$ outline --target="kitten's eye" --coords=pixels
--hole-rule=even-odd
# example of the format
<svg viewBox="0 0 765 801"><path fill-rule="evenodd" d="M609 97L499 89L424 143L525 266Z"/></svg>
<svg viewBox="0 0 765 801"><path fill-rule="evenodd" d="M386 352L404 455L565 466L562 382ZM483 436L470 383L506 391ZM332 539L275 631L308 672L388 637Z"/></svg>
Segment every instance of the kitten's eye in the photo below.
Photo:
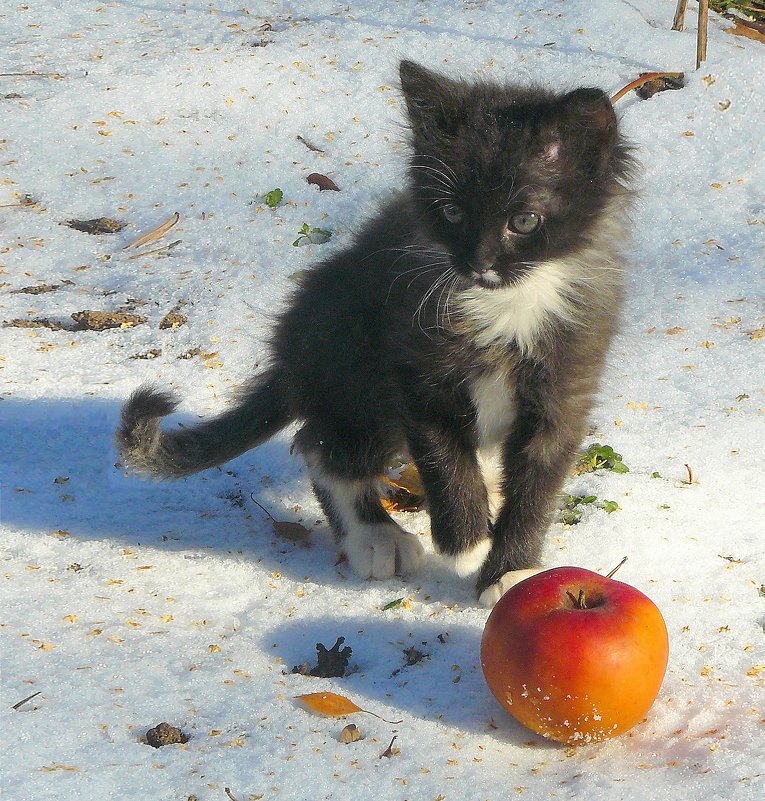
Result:
<svg viewBox="0 0 765 801"><path fill-rule="evenodd" d="M537 230L541 224L543 219L542 216L532 212L522 212L512 216L509 221L509 227L515 232L519 234L526 235L530 234Z"/></svg>
<svg viewBox="0 0 765 801"><path fill-rule="evenodd" d="M443 206L441 210L444 217L449 223L458 224L464 220L464 213L460 207L454 204L448 204Z"/></svg>

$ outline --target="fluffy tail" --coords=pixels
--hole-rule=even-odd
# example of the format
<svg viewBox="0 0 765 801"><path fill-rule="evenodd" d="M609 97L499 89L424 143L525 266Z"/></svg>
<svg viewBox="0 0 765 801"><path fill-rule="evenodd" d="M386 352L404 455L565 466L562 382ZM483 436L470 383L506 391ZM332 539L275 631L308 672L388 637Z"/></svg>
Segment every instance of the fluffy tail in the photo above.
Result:
<svg viewBox="0 0 765 801"><path fill-rule="evenodd" d="M242 394L239 403L218 416L192 427L168 431L160 428L159 421L176 408L178 401L171 394L157 390L149 385L142 386L132 394L122 409L121 424L116 434L117 444L126 467L138 472L164 478L180 478L223 463L267 440L293 420L284 392L284 383L277 371L270 371L258 377Z"/></svg>

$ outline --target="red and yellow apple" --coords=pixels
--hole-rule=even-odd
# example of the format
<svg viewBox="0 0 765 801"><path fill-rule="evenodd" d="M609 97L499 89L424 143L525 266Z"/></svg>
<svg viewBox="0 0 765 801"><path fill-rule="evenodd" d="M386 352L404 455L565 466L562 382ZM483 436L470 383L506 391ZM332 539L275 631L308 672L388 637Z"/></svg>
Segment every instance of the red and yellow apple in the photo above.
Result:
<svg viewBox="0 0 765 801"><path fill-rule="evenodd" d="M634 587L580 567L560 567L537 574L512 587L497 602L486 623L481 644L481 663L488 686L501 705L523 724L544 737L571 744L596 742L625 732L644 718L660 690L668 659L668 633L661 613L650 599Z"/></svg>

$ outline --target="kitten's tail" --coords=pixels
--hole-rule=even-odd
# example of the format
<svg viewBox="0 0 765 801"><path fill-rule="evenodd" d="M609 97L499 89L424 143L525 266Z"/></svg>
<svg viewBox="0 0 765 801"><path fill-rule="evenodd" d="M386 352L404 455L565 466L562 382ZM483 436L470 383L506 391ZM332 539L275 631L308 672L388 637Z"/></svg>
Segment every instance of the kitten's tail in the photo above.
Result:
<svg viewBox="0 0 765 801"><path fill-rule="evenodd" d="M168 431L160 428L159 421L176 408L178 401L171 394L160 391L149 385L142 386L133 393L122 409L121 424L116 434L117 444L126 467L137 472L164 478L180 478L223 463L262 443L290 423L293 419L284 391L284 382L278 371L274 370L259 376L242 394L239 403L217 416L192 427Z"/></svg>

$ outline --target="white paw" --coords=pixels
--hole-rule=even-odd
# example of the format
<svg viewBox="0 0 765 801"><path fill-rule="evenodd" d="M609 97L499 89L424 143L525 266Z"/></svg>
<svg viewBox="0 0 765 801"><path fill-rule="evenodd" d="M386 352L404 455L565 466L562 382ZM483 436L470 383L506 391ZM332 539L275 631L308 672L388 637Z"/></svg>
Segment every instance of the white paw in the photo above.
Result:
<svg viewBox="0 0 765 801"><path fill-rule="evenodd" d="M543 572L545 568L535 568L512 571L506 573L496 582L483 591L479 597L479 602L483 607L492 608L502 596L506 592L512 587L526 579Z"/></svg>
<svg viewBox="0 0 765 801"><path fill-rule="evenodd" d="M424 556L423 548L415 536L406 532L394 524L359 525L342 540L340 547L354 572L363 578L387 579L396 574L405 575L415 571L420 565Z"/></svg>
<svg viewBox="0 0 765 801"><path fill-rule="evenodd" d="M492 543L490 538L487 537L472 547L455 555L441 555L451 563L456 573L461 577L467 576L477 571L483 564L491 548Z"/></svg>

